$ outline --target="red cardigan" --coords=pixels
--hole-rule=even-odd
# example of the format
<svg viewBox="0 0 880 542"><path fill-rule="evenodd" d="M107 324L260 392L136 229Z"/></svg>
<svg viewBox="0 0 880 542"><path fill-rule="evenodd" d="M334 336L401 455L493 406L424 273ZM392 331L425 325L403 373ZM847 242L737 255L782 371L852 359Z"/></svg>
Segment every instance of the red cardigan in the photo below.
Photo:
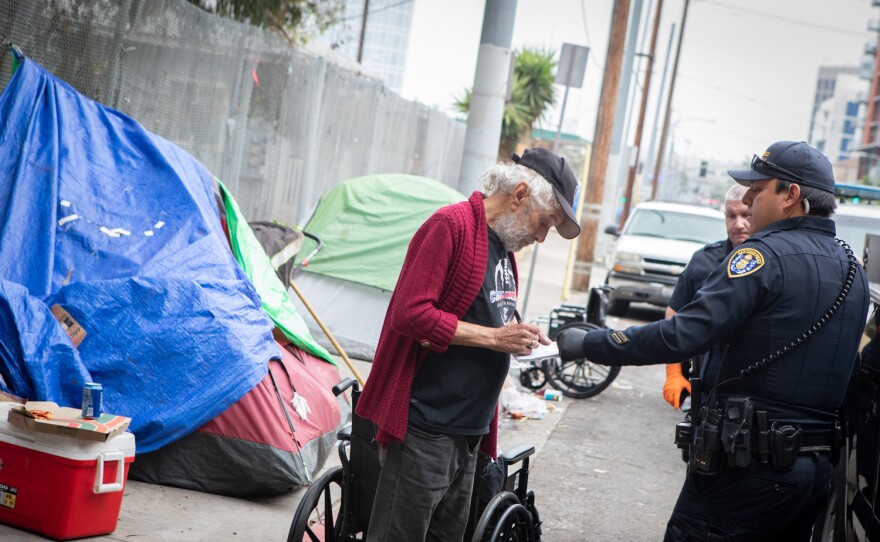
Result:
<svg viewBox="0 0 880 542"><path fill-rule="evenodd" d="M417 371L429 349L439 352L446 351L455 333L458 323L473 303L484 281L488 256L487 224L482 194L475 191L468 200L439 209L418 230L410 243L385 319L370 373L357 407L357 414L378 424L377 441L385 445L391 439L403 441L407 428L411 388ZM488 435L482 439L481 449L494 459L497 447L497 407ZM509 256L516 283L519 279L513 253Z"/></svg>

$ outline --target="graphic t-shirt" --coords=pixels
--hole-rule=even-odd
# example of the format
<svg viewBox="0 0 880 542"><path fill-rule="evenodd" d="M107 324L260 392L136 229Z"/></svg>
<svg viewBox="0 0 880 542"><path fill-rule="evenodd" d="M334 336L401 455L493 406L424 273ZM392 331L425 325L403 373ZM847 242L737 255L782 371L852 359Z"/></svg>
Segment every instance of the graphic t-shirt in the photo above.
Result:
<svg viewBox="0 0 880 542"><path fill-rule="evenodd" d="M444 353L429 352L417 373L413 385L410 402L410 423L420 429L436 433L473 436L487 434L504 380L509 368L509 354L483 348L452 345ZM483 286L462 321L488 327L500 327L512 321L516 307L516 287L509 254L493 230L488 229L489 254Z"/></svg>

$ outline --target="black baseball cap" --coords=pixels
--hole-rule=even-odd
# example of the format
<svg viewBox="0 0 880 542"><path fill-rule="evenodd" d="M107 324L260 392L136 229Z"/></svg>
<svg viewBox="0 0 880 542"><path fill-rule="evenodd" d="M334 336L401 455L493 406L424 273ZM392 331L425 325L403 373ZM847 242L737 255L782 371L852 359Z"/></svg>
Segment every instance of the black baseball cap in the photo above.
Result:
<svg viewBox="0 0 880 542"><path fill-rule="evenodd" d="M835 183L831 164L827 157L805 142L781 141L772 144L760 157L754 154L750 170L729 170L728 174L740 184L747 186L754 181L776 178L825 191L833 194Z"/></svg>
<svg viewBox="0 0 880 542"><path fill-rule="evenodd" d="M560 235L567 240L578 236L581 230L574 211L579 185L574 173L563 157L559 156L544 148L531 148L524 151L522 155L512 154L511 158L515 163L529 168L535 171L551 184L559 204L565 213L568 219L559 224L556 228Z"/></svg>

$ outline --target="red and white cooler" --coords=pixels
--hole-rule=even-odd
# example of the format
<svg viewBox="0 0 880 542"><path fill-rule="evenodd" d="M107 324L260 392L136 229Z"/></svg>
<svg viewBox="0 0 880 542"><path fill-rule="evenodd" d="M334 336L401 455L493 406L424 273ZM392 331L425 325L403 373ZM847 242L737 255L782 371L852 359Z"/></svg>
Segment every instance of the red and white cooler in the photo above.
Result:
<svg viewBox="0 0 880 542"><path fill-rule="evenodd" d="M120 511L129 466L135 456L135 440L133 434L126 432L113 436L104 442L83 440L72 437L31 431L10 424L7 420L12 403L0 402L0 523L17 527L59 540L106 534L115 530Z"/></svg>

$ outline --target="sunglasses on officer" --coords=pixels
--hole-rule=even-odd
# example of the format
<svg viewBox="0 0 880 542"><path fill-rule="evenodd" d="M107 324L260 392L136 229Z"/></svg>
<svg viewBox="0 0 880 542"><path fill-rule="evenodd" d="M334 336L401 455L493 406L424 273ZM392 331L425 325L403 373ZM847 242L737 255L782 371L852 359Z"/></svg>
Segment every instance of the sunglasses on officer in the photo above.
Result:
<svg viewBox="0 0 880 542"><path fill-rule="evenodd" d="M756 171L761 171L757 166L763 166L773 171L786 175L799 182L806 182L801 176L791 172L784 168L761 158L755 153L751 162L751 168Z"/></svg>

